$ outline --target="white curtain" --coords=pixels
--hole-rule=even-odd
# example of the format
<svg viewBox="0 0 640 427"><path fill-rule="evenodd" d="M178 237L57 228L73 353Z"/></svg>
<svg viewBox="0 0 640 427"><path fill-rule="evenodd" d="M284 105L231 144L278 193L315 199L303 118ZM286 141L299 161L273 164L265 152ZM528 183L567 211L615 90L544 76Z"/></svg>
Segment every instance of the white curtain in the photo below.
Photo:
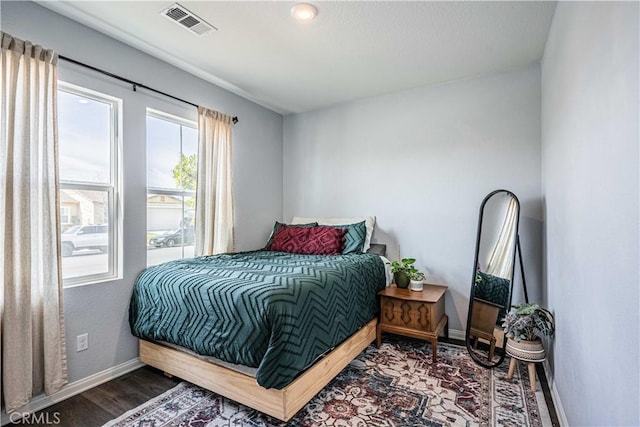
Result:
<svg viewBox="0 0 640 427"><path fill-rule="evenodd" d="M195 224L196 240L196 255L209 255L234 251L234 210L232 176L232 154L231 117L199 106L198 111L198 125L199 137Z"/></svg>
<svg viewBox="0 0 640 427"><path fill-rule="evenodd" d="M511 280L513 253L514 248L513 243L517 237L515 234L518 209L516 200L510 196L505 215L505 219L500 231L496 244L489 259L487 267L487 273L496 276Z"/></svg>
<svg viewBox="0 0 640 427"><path fill-rule="evenodd" d="M7 413L28 403L34 394L57 392L66 382L66 360L63 317L61 276L58 241L57 158L57 125L56 102L57 80L57 53L1 32L1 95L0 188L0 275L2 279L0 331L2 378L2 390Z"/></svg>

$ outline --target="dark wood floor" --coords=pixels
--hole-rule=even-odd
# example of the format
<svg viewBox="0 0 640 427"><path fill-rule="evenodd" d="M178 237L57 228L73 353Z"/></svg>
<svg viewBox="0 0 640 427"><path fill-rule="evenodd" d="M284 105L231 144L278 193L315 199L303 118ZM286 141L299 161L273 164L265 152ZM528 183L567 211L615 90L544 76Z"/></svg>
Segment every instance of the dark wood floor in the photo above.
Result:
<svg viewBox="0 0 640 427"><path fill-rule="evenodd" d="M167 378L162 372L150 367L146 366L96 387L43 410L41 416L33 419L46 422L48 416L49 424L19 424L23 425L53 425L50 423L58 419L60 423L55 425L66 427L89 427L100 426L168 390L178 384L180 380L176 378Z"/></svg>

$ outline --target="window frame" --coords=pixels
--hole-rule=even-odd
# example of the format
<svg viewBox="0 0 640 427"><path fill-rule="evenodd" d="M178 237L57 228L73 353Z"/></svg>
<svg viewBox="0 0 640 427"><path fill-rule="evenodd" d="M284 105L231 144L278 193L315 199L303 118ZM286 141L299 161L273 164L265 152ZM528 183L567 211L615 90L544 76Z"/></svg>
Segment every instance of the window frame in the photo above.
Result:
<svg viewBox="0 0 640 427"><path fill-rule="evenodd" d="M180 153L183 154L183 138L182 127L187 127L198 130L198 122L168 113L149 107L146 110L145 123L148 117L152 117L158 119L168 121L180 125ZM185 197L196 197L196 190L171 189L160 187L152 187L147 184L146 189L146 195L147 199L146 206L148 212L148 199L149 195L174 196L180 197L182 201L181 206L183 222L185 217ZM183 239L181 249L181 259L185 259L185 253L184 236L182 233ZM148 141L145 141L147 159L149 155L148 146ZM146 265L149 267L148 250ZM196 160L198 157L198 153L196 150ZM147 169L144 173L148 173Z"/></svg>
<svg viewBox="0 0 640 427"><path fill-rule="evenodd" d="M121 198L122 144L123 102L121 98L116 97L81 86L58 80L57 90L90 99L110 105L110 167L109 172L110 176L109 183L94 183L59 179L58 192L66 189L102 192L107 192L107 199L108 215L107 222L109 229L108 242L109 246L108 257L108 272L102 273L88 274L64 279L64 267L62 271L63 279L63 287L67 288L105 282L122 278L121 257L121 244L122 216ZM96 226L101 224L92 224Z"/></svg>

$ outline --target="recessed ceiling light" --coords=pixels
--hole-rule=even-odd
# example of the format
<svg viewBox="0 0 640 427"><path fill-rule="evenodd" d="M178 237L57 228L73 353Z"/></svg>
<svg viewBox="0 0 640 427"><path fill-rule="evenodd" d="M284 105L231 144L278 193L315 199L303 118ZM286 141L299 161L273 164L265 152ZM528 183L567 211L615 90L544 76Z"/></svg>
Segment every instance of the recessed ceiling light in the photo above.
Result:
<svg viewBox="0 0 640 427"><path fill-rule="evenodd" d="M311 4L305 3L295 4L291 9L291 14L296 21L303 22L309 22L313 20L316 16L318 12L317 8Z"/></svg>

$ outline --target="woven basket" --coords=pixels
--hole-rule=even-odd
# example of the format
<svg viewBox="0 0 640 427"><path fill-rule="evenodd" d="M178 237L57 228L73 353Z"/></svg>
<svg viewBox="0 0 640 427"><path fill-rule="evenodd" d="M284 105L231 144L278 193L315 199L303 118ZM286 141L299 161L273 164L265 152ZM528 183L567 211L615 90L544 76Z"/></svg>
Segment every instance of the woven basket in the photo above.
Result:
<svg viewBox="0 0 640 427"><path fill-rule="evenodd" d="M517 359L529 362L543 362L546 358L546 353L541 341L541 340L530 341L522 340L518 342L508 338L506 346L506 350L507 354Z"/></svg>

